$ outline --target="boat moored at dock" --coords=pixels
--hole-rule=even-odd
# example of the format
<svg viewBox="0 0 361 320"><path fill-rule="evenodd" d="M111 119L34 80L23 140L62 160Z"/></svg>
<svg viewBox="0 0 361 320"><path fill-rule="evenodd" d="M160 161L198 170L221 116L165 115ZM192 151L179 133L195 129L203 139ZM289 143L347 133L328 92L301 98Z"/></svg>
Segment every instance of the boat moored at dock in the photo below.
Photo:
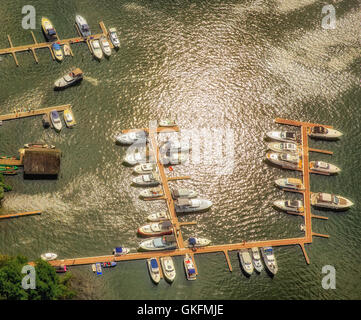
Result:
<svg viewBox="0 0 361 320"><path fill-rule="evenodd" d="M168 256L164 257L162 257L160 258L160 262L162 267L163 273L165 280L171 283L172 282L173 282L176 276L176 272L174 264L172 257Z"/></svg>
<svg viewBox="0 0 361 320"><path fill-rule="evenodd" d="M95 39L93 40L91 40L90 43L94 57L99 60L101 60L103 57L103 51L100 45L100 44L99 40Z"/></svg>
<svg viewBox="0 0 361 320"><path fill-rule="evenodd" d="M110 262L106 262L102 263L102 267L105 268L111 268L117 266L117 263L114 261Z"/></svg>
<svg viewBox="0 0 361 320"><path fill-rule="evenodd" d="M180 188L176 189L171 189L171 194L173 199L186 198L194 198L198 196L198 194L196 191L188 189Z"/></svg>
<svg viewBox="0 0 361 320"><path fill-rule="evenodd" d="M262 264L260 252L258 247L253 247L249 250L251 250L252 256L253 265L256 272L260 273L263 269L263 264Z"/></svg>
<svg viewBox="0 0 361 320"><path fill-rule="evenodd" d="M153 237L157 236L170 235L173 233L173 226L171 222L172 221L167 220L159 222L155 222L142 226L138 228L138 234L139 234L143 236L149 236Z"/></svg>
<svg viewBox="0 0 361 320"><path fill-rule="evenodd" d="M188 159L188 154L184 153L171 153L168 155L164 155L160 160L160 162L164 165L174 165L181 164L185 163Z"/></svg>
<svg viewBox="0 0 361 320"><path fill-rule="evenodd" d="M50 112L50 119L53 126L55 130L55 131L60 132L63 126L61 120L57 111L55 110L54 110Z"/></svg>
<svg viewBox="0 0 361 320"><path fill-rule="evenodd" d="M110 45L108 41L105 36L101 36L99 40L100 44L101 47L103 52L106 57L110 57L111 55L111 50Z"/></svg>
<svg viewBox="0 0 361 320"><path fill-rule="evenodd" d="M296 154L298 153L300 149L298 145L296 143L282 142L269 142L271 143L267 143L267 148L275 152L288 153Z"/></svg>
<svg viewBox="0 0 361 320"><path fill-rule="evenodd" d="M311 205L316 206L314 207L325 208L335 210L345 210L351 207L353 204L350 200L344 197L337 195L326 193L312 193L311 196Z"/></svg>
<svg viewBox="0 0 361 320"><path fill-rule="evenodd" d="M49 261L54 260L58 257L58 255L54 253L43 253L45 254L41 254L41 259L45 261Z"/></svg>
<svg viewBox="0 0 361 320"><path fill-rule="evenodd" d="M198 212L207 210L212 206L212 202L210 200L200 199L199 198L195 199L180 198L174 202L175 204L175 211L178 213L187 213Z"/></svg>
<svg viewBox="0 0 361 320"><path fill-rule="evenodd" d="M160 120L158 124L160 128L161 127L173 127L177 125L175 120L171 119L163 119L165 120Z"/></svg>
<svg viewBox="0 0 361 320"><path fill-rule="evenodd" d="M335 140L340 138L343 134L339 131L334 129L328 128L321 126L315 126L309 129L308 135L312 138L330 140Z"/></svg>
<svg viewBox="0 0 361 320"><path fill-rule="evenodd" d="M192 257L188 254L186 254L183 261L184 262L184 266L187 279L188 280L196 280L196 272Z"/></svg>
<svg viewBox="0 0 361 320"><path fill-rule="evenodd" d="M44 33L47 40L52 42L57 40L58 39L57 36L56 31L53 25L49 19L44 17L42 17L41 22L42 29Z"/></svg>
<svg viewBox="0 0 361 320"><path fill-rule="evenodd" d="M159 283L161 278L160 275L159 265L157 259L155 258L149 258L151 259L147 259L147 262L149 273L153 282L156 284L158 284Z"/></svg>
<svg viewBox="0 0 361 320"><path fill-rule="evenodd" d="M271 163L281 166L284 168L293 169L297 169L302 167L302 162L299 156L297 155L292 155L288 153L267 152L266 157Z"/></svg>
<svg viewBox="0 0 361 320"><path fill-rule="evenodd" d="M109 28L109 38L112 43L114 47L118 49L120 46L120 42L118 37L116 28Z"/></svg>
<svg viewBox="0 0 361 320"><path fill-rule="evenodd" d="M187 143L180 143L179 141L175 141L169 140L167 141L165 141L160 147L160 152L168 156L173 153L185 153L190 151L190 145Z"/></svg>
<svg viewBox="0 0 361 320"><path fill-rule="evenodd" d="M330 174L336 174L340 172L341 170L340 168L332 164L321 161L310 161L309 163L309 167L311 170L323 173Z"/></svg>
<svg viewBox="0 0 361 320"><path fill-rule="evenodd" d="M300 191L305 189L301 179L293 178L280 178L275 181L275 184L280 187L283 188L298 190L300 190Z"/></svg>
<svg viewBox="0 0 361 320"><path fill-rule="evenodd" d="M126 145L131 145L137 143L142 144L146 144L148 140L147 135L148 134L144 131L133 131L126 133L117 135L116 138L115 138L118 143Z"/></svg>
<svg viewBox="0 0 361 320"><path fill-rule="evenodd" d="M238 251L238 255L242 268L244 272L247 276L251 276L254 270L254 267L252 263L252 259L250 254L248 250L247 249L243 249Z"/></svg>
<svg viewBox="0 0 361 320"><path fill-rule="evenodd" d="M158 172L158 168L156 163L143 163L145 164L140 164L135 166L133 170L134 173L139 174L148 174L154 172Z"/></svg>
<svg viewBox="0 0 361 320"><path fill-rule="evenodd" d="M188 240L188 247L192 248L197 247L201 247L208 246L211 242L211 240L204 238L194 237L190 237Z"/></svg>
<svg viewBox="0 0 361 320"><path fill-rule="evenodd" d="M144 199L158 197L160 197L164 195L163 190L160 188L150 188L152 189L142 190L140 193L140 197Z"/></svg>
<svg viewBox="0 0 361 320"><path fill-rule="evenodd" d="M125 248L120 246L121 247L117 247L113 249L113 255L116 256L120 256L128 254L130 250L129 248Z"/></svg>
<svg viewBox="0 0 361 320"><path fill-rule="evenodd" d="M64 57L63 52L60 45L58 43L54 43L52 44L52 48L54 55L55 59L59 61L62 61Z"/></svg>
<svg viewBox="0 0 361 320"><path fill-rule="evenodd" d="M161 183L159 175L155 172L152 173L143 175L133 178L133 183L138 186L148 187L152 187L157 186Z"/></svg>
<svg viewBox="0 0 361 320"><path fill-rule="evenodd" d="M261 248L261 253L267 270L272 276L276 274L278 271L278 265L275 257L274 254L273 248L269 246L270 247L265 247Z"/></svg>
<svg viewBox="0 0 361 320"><path fill-rule="evenodd" d="M271 132L267 132L266 135L269 139L285 142L296 142L297 140L297 136L295 132L287 131L269 131Z"/></svg>
<svg viewBox="0 0 361 320"><path fill-rule="evenodd" d="M75 21L78 27L79 31L81 34L81 36L85 38L90 36L91 34L91 32L87 22L82 16L78 15L76 15Z"/></svg>
<svg viewBox="0 0 361 320"><path fill-rule="evenodd" d="M139 245L139 249L142 250L149 251L170 250L176 249L177 245L176 238L172 235L164 235L166 236L152 238L142 241Z"/></svg>
<svg viewBox="0 0 361 320"><path fill-rule="evenodd" d="M159 212L148 215L147 220L147 221L151 222L164 221L169 219L168 213L165 211L163 212Z"/></svg>
<svg viewBox="0 0 361 320"><path fill-rule="evenodd" d="M304 208L303 201L299 200L278 200L273 203L275 207L288 212L293 212L300 213L304 212Z"/></svg>

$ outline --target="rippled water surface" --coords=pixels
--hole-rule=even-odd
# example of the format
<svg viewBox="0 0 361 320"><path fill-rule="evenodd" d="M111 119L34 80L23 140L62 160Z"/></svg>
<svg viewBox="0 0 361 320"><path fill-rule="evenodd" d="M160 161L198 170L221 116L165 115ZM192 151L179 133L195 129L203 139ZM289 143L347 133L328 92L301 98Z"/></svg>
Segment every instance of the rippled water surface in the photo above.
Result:
<svg viewBox="0 0 361 320"><path fill-rule="evenodd" d="M308 267L299 247L275 248L280 271L273 280L264 273L246 279L241 273L235 251L230 254L234 270L229 273L223 253L196 255L199 274L196 282L185 280L181 257L175 258L178 276L171 286L163 281L157 287L151 283L144 261L122 262L113 270L105 270L102 278L96 278L88 266L75 267L71 270L93 284L104 299L360 299L360 186L361 175L360 92L360 5L358 0L335 1L337 24L335 31L321 29L323 0L203 1L32 1L37 11L37 28L34 33L38 40L42 39L39 20L43 15L53 22L62 39L75 36L74 18L76 13L84 15L94 33L100 31L97 21L104 20L106 27L117 27L121 41L121 49L99 63L93 60L85 43L71 46L75 56L60 63L53 62L47 49L37 50L40 63L36 65L30 52L17 54L21 67L16 67L11 56L3 56L0 65L0 109L2 114L21 106L36 108L71 103L78 125L73 130L65 129L59 134L41 127L41 117L5 122L0 129L0 155L14 155L24 143L41 141L55 145L63 151L59 180L24 180L22 174L6 179L15 189L7 194L0 213L43 210L42 216L0 222L0 253L23 254L34 260L43 252L56 252L63 258L109 254L114 246L122 244L135 251L139 242L136 231L150 213L165 209L163 202L145 202L138 199L140 189L131 186L132 170L120 164L127 150L114 144L114 137L121 129L149 126L149 121L169 117L176 118L182 130L206 134L197 138L202 142L215 141L218 135L214 129L232 132L234 161L209 156L175 167L171 175L192 175L192 180L172 182L172 185L192 188L214 203L210 212L179 217L181 221L197 221L197 226L183 226L184 237L196 234L211 239L214 244L303 236L299 228L303 219L276 211L270 206L276 198L298 198L297 194L286 194L274 187L275 178L298 175L265 164L265 131L281 128L272 121L278 117L329 124L345 133L339 142L309 141L312 147L335 151L333 155L310 154L311 159L327 160L341 167L343 172L337 177L311 176L311 189L345 195L356 203L348 212L340 213L313 210L316 214L329 216L329 220L313 220L313 231L331 235L329 239L317 238L306 248L312 263ZM21 8L27 1L11 1L1 7L0 47L7 47L7 34L11 35L14 45L32 43L30 32L21 28ZM72 66L80 67L86 75L82 84L60 92L53 92L52 82ZM323 265L334 265L337 272L337 290L324 290L321 285Z"/></svg>

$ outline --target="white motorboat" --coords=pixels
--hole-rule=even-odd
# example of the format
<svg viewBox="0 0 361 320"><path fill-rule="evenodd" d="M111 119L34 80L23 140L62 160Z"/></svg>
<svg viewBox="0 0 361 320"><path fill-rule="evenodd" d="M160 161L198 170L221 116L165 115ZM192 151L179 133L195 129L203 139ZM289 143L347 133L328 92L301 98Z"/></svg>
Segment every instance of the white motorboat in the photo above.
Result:
<svg viewBox="0 0 361 320"><path fill-rule="evenodd" d="M130 251L130 249L128 248L123 247L119 246L121 247L117 247L113 249L113 255L116 256L120 256L128 254Z"/></svg>
<svg viewBox="0 0 361 320"><path fill-rule="evenodd" d="M45 254L41 254L41 259L47 261L55 260L58 256L57 254L53 253L43 253Z"/></svg>
<svg viewBox="0 0 361 320"><path fill-rule="evenodd" d="M282 142L271 142L267 144L267 147L271 150L275 152L288 153L296 154L300 151L299 147L296 143Z"/></svg>
<svg viewBox="0 0 361 320"><path fill-rule="evenodd" d="M55 110L54 110L50 112L50 119L53 126L55 130L55 131L60 132L63 126L61 120L57 111Z"/></svg>
<svg viewBox="0 0 361 320"><path fill-rule="evenodd" d="M188 159L188 154L184 153L171 153L170 155L166 155L161 158L160 160L163 165L171 165L184 164Z"/></svg>
<svg viewBox="0 0 361 320"><path fill-rule="evenodd" d="M179 141L175 141L169 140L165 142L160 146L160 152L163 154L168 156L173 153L184 153L189 152L191 148L190 147L189 143L182 143L182 145Z"/></svg>
<svg viewBox="0 0 361 320"><path fill-rule="evenodd" d="M177 243L175 237L172 235L166 235L165 236L152 238L142 241L139 245L139 250L150 251L169 250L173 250L177 248Z"/></svg>
<svg viewBox="0 0 361 320"><path fill-rule="evenodd" d="M102 48L103 52L106 57L110 57L111 55L111 50L110 45L108 41L105 36L101 36L99 40L101 48Z"/></svg>
<svg viewBox="0 0 361 320"><path fill-rule="evenodd" d="M173 226L170 220L167 220L159 222L155 222L142 226L138 228L138 234L142 235L143 236L151 236L153 237L158 236L169 235L173 233Z"/></svg>
<svg viewBox="0 0 361 320"><path fill-rule="evenodd" d="M116 28L109 28L109 37L112 43L115 48L119 48L120 46L120 42L116 32L117 32Z"/></svg>
<svg viewBox="0 0 361 320"><path fill-rule="evenodd" d="M161 182L160 183L160 178L158 174L154 172L154 173L147 174L135 177L134 179L133 177L133 183L136 185L146 187L158 186Z"/></svg>
<svg viewBox="0 0 361 320"><path fill-rule="evenodd" d="M147 137L147 135L145 131L131 131L126 133L117 135L116 138L115 138L118 143L126 145L139 144L146 144L148 140Z"/></svg>
<svg viewBox="0 0 361 320"><path fill-rule="evenodd" d="M81 16L80 15L76 15L75 21L82 36L83 37L87 37L91 35L91 32L86 20Z"/></svg>
<svg viewBox="0 0 361 320"><path fill-rule="evenodd" d="M335 174L340 172L342 170L336 166L332 164L321 161L310 161L309 165L310 169L311 170L320 172L324 173Z"/></svg>
<svg viewBox="0 0 361 320"><path fill-rule="evenodd" d="M135 166L133 170L135 172L133 173L142 174L148 174L154 172L158 172L158 167L156 163L143 163L145 164L140 164Z"/></svg>
<svg viewBox="0 0 361 320"><path fill-rule="evenodd" d="M310 129L309 133L308 133L310 137L314 138L330 140L334 140L340 138L343 134L339 131L334 129L328 128L321 126L315 126Z"/></svg>
<svg viewBox="0 0 361 320"><path fill-rule="evenodd" d="M273 203L275 207L276 207L282 210L292 212L300 213L304 212L304 210L303 201L299 200L278 200Z"/></svg>
<svg viewBox="0 0 361 320"><path fill-rule="evenodd" d="M56 89L60 89L68 87L82 80L83 78L83 73L81 69L77 68L75 68L62 77L55 81L54 85Z"/></svg>
<svg viewBox="0 0 361 320"><path fill-rule="evenodd" d="M263 269L263 265L261 261L261 257L260 252L258 247L253 247L252 249L251 247L252 259L254 268L259 274Z"/></svg>
<svg viewBox="0 0 361 320"><path fill-rule="evenodd" d="M171 192L173 199L184 198L194 198L198 196L198 193L195 191L188 189L184 189L180 188L178 189L171 189Z"/></svg>
<svg viewBox="0 0 361 320"><path fill-rule="evenodd" d="M177 213L188 213L195 212L204 211L208 209L212 206L212 202L208 200L202 199L194 199L180 198L177 200L175 200L175 209Z"/></svg>
<svg viewBox="0 0 361 320"><path fill-rule="evenodd" d="M203 247L209 245L211 242L211 240L204 238L194 237L190 237L188 240L188 247L192 248L195 247Z"/></svg>
<svg viewBox="0 0 361 320"><path fill-rule="evenodd" d="M184 260L184 266L187 279L188 280L196 280L196 272L192 257L188 254L186 254Z"/></svg>
<svg viewBox="0 0 361 320"><path fill-rule="evenodd" d="M297 141L297 137L295 132L287 131L271 131L266 133L266 136L271 139L274 140L285 142L295 142Z"/></svg>
<svg viewBox="0 0 361 320"><path fill-rule="evenodd" d="M149 198L153 198L163 196L163 192L161 188L152 188L150 189L149 189L141 191L140 196L141 198L145 199Z"/></svg>
<svg viewBox="0 0 361 320"><path fill-rule="evenodd" d="M316 207L324 208L336 210L345 210L351 207L353 204L350 200L344 197L337 195L326 193L312 193L311 196L311 205L315 206Z"/></svg>
<svg viewBox="0 0 361 320"><path fill-rule="evenodd" d="M294 155L287 153L268 152L265 157L272 163L284 167L282 168L294 169L301 168L302 166L302 162L301 158L297 155Z"/></svg>
<svg viewBox="0 0 361 320"><path fill-rule="evenodd" d="M253 267L251 256L248 250L247 249L243 249L238 251L238 256L243 270L247 276L250 276L252 274L254 270L254 265Z"/></svg>
<svg viewBox="0 0 361 320"><path fill-rule="evenodd" d="M147 263L149 272L152 280L155 284L157 284L159 283L161 278L160 276L160 272L158 262L156 258L149 258L151 259L147 259Z"/></svg>
<svg viewBox="0 0 361 320"><path fill-rule="evenodd" d="M133 152L129 153L124 157L123 162L129 165L135 165L139 163L144 163L147 161L146 152L144 149L143 151Z"/></svg>
<svg viewBox="0 0 361 320"><path fill-rule="evenodd" d="M261 252L265 265L267 269L271 274L271 275L275 275L278 271L278 265L276 259L274 255L273 248L271 247L263 247L262 249L261 247Z"/></svg>
<svg viewBox="0 0 361 320"><path fill-rule="evenodd" d="M301 179L293 178L279 178L281 179L277 179L275 182L276 185L282 188L292 189L299 190L304 190L304 186L302 181Z"/></svg>
<svg viewBox="0 0 361 320"><path fill-rule="evenodd" d="M154 222L160 221L164 221L169 219L168 213L165 211L163 212L159 212L148 215L147 220L147 221Z"/></svg>
<svg viewBox="0 0 361 320"><path fill-rule="evenodd" d="M177 125L175 120L169 119L163 119L165 120L160 120L158 125L160 126L158 127L173 127Z"/></svg>
<svg viewBox="0 0 361 320"><path fill-rule="evenodd" d="M103 58L103 52L99 42L99 40L95 39L93 40L91 40L90 43L94 57L100 60L101 59Z"/></svg>
<svg viewBox="0 0 361 320"><path fill-rule="evenodd" d="M168 256L166 257L162 257L160 258L160 262L162 267L164 278L169 282L173 282L176 276L176 272L174 264L172 257Z"/></svg>

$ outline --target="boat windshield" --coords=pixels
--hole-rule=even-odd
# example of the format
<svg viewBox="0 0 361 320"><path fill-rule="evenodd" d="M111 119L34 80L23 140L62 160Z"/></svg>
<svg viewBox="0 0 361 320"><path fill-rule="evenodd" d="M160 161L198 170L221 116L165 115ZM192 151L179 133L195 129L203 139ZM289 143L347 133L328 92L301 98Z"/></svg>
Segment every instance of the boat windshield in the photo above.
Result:
<svg viewBox="0 0 361 320"><path fill-rule="evenodd" d="M291 139L295 139L296 135L294 132L285 132L284 136L286 137L284 138Z"/></svg>
<svg viewBox="0 0 361 320"><path fill-rule="evenodd" d="M321 161L316 161L315 164L316 167L327 169L329 168L329 164Z"/></svg>
<svg viewBox="0 0 361 320"><path fill-rule="evenodd" d="M72 121L73 119L70 113L67 113L66 116L66 120L68 121Z"/></svg>
<svg viewBox="0 0 361 320"><path fill-rule="evenodd" d="M150 175L144 175L143 177L143 181L148 182L150 182L152 180Z"/></svg>
<svg viewBox="0 0 361 320"><path fill-rule="evenodd" d="M85 31L89 31L89 26L87 24L83 24L82 26L82 30Z"/></svg>
<svg viewBox="0 0 361 320"><path fill-rule="evenodd" d="M300 207L300 202L297 200L291 200L289 201L288 202L288 206L291 207Z"/></svg>
<svg viewBox="0 0 361 320"><path fill-rule="evenodd" d="M201 201L197 199L192 199L191 202L191 206L194 207L200 207Z"/></svg>
<svg viewBox="0 0 361 320"><path fill-rule="evenodd" d="M64 76L64 80L67 82L69 82L73 80L73 77L71 76L69 75L71 74Z"/></svg>
<svg viewBox="0 0 361 320"><path fill-rule="evenodd" d="M153 240L153 242L154 246L158 248L160 247L164 247L164 242L163 244L162 238L157 238Z"/></svg>
<svg viewBox="0 0 361 320"><path fill-rule="evenodd" d="M333 199L334 204L338 205L340 201L339 202L340 199L336 196L334 196Z"/></svg>

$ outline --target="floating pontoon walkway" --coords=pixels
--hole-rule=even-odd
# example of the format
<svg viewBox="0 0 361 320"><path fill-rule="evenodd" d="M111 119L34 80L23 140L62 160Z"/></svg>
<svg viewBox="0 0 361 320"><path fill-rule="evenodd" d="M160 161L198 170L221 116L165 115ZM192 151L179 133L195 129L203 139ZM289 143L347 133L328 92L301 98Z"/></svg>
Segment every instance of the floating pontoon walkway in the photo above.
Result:
<svg viewBox="0 0 361 320"><path fill-rule="evenodd" d="M302 148L303 162L302 171L305 190L300 192L304 194L304 213L299 215L304 216L305 230L304 237L250 242L246 241L230 244L215 245L198 248L185 248L180 228L184 223L179 222L175 211L174 202L170 192L168 184L169 178L166 177L164 168L159 159L159 146L158 148L156 133L164 131L157 128L151 130L147 129L140 129L149 132L151 143L156 155L156 159L164 193L164 197L158 198L166 200L178 245L177 249L173 250L130 253L122 256L117 256L111 255L81 258L58 260L49 261L54 266L66 265L69 266L91 264L99 262L124 261L146 259L154 257L158 258L166 256L178 256L188 254L192 256L197 254L212 253L224 253L229 270L232 271L232 266L229 257L229 252L247 248L272 246L272 247L296 245L300 245L307 264L311 263L305 250L305 244L312 244L313 236L328 237L328 235L319 234L312 231L312 218L321 218L311 213L310 203L309 162L308 153L310 150L308 147L308 142L307 127L319 125L281 119L275 119L279 123L300 126L302 135ZM130 132L128 130L122 132Z"/></svg>
<svg viewBox="0 0 361 320"><path fill-rule="evenodd" d="M44 48L48 48L53 60L56 60L52 50L52 44L57 43L61 45L65 45L66 43L70 47L71 44L78 43L86 42L91 52L92 51L90 46L89 41L94 39L98 39L103 36L108 37L107 29L102 21L99 23L102 33L98 34L92 35L86 38L82 37L79 32L79 35L81 36L68 39L59 39L53 42L48 42L38 43L35 37L33 32L31 30L32 39L33 37L34 42L33 44L18 46L14 46L11 39L9 35L7 37L11 48L0 49L0 55L8 54L12 54L12 55L17 66L20 66L16 56L16 53L27 51L31 51L37 64L39 60L36 54L35 50ZM110 40L109 42L110 46L113 47ZM70 50L71 55L73 55L71 48Z"/></svg>

